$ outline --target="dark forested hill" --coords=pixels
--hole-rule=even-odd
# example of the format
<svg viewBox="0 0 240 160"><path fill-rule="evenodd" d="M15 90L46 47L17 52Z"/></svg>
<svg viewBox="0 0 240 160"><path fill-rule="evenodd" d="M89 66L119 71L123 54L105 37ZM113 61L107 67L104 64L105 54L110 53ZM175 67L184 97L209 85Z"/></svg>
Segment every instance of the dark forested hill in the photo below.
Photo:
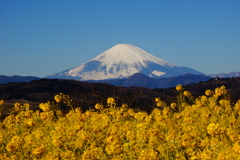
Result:
<svg viewBox="0 0 240 160"><path fill-rule="evenodd" d="M150 111L156 106L154 101L155 97L160 97L168 103L175 101L177 93L174 87L166 89L150 89L142 87L117 87L109 84L101 83L94 83L84 82L72 80L50 79L41 79L28 82L23 82L9 83L0 85L0 99L4 99L6 101L10 100L23 99L28 101L40 103L42 102L53 101L53 97L57 94L61 93L68 94L73 100L75 106L80 107L84 110L94 107L96 103L101 103L106 104L106 100L108 97L112 97L116 99L117 105L121 105L123 103L127 103L129 107L136 108L143 110ZM204 94L206 89L214 89L223 85L229 90L231 97L233 101L240 99L240 78L220 78L216 79L211 79L208 81L195 84L185 85L184 88L192 92L193 96L197 97Z"/></svg>

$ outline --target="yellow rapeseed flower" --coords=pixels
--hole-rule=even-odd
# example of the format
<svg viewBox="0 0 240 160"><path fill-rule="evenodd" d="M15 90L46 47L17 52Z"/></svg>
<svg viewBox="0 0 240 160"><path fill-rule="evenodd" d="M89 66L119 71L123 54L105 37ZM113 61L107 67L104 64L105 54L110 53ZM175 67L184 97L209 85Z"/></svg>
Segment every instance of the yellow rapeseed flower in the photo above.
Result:
<svg viewBox="0 0 240 160"><path fill-rule="evenodd" d="M60 95L55 95L54 98L57 103L58 103L62 100L62 96Z"/></svg>
<svg viewBox="0 0 240 160"><path fill-rule="evenodd" d="M103 105L99 103L98 102L95 106L95 108L99 110L103 109Z"/></svg>
<svg viewBox="0 0 240 160"><path fill-rule="evenodd" d="M123 108L127 108L129 106L125 103L123 103L122 106Z"/></svg>
<svg viewBox="0 0 240 160"><path fill-rule="evenodd" d="M112 106L110 107L114 106L115 108L116 102L115 104L115 99L111 97L110 96L107 100L107 102L108 106Z"/></svg>
<svg viewBox="0 0 240 160"><path fill-rule="evenodd" d="M111 145L107 145L105 151L106 151L108 155L114 154L118 154L122 152L122 146L118 144L109 144Z"/></svg>
<svg viewBox="0 0 240 160"><path fill-rule="evenodd" d="M21 147L24 141L23 141L21 137L17 136L13 136L10 141L11 142L7 144L6 149L6 150L10 152L14 152L15 151Z"/></svg>
<svg viewBox="0 0 240 160"><path fill-rule="evenodd" d="M27 124L30 126L34 126L35 124L33 118L29 118L27 121Z"/></svg>
<svg viewBox="0 0 240 160"><path fill-rule="evenodd" d="M110 97L107 99L107 103L110 104L116 103L115 102L114 98Z"/></svg>
<svg viewBox="0 0 240 160"><path fill-rule="evenodd" d="M20 110L21 104L17 102L14 104L14 109L16 112Z"/></svg>
<svg viewBox="0 0 240 160"><path fill-rule="evenodd" d="M207 127L207 133L213 136L214 135L216 135L218 133L219 125L218 123L210 123Z"/></svg>
<svg viewBox="0 0 240 160"><path fill-rule="evenodd" d="M224 87L226 86L221 86L219 89L219 87L215 89L215 93L217 96L221 96L226 94L227 92L226 88Z"/></svg>
<svg viewBox="0 0 240 160"><path fill-rule="evenodd" d="M48 118L53 116L54 114L54 112L50 111L48 112L44 112L40 113L40 117L43 121L44 120Z"/></svg>
<svg viewBox="0 0 240 160"><path fill-rule="evenodd" d="M4 141L3 136L0 132L0 143L1 145Z"/></svg>
<svg viewBox="0 0 240 160"><path fill-rule="evenodd" d="M161 101L160 101L157 103L157 107L162 107L163 106L163 102Z"/></svg>
<svg viewBox="0 0 240 160"><path fill-rule="evenodd" d="M158 159L157 156L158 153L153 149L149 149L151 148L147 149L142 149L140 155L139 159L140 158L142 160L151 160L149 159L153 160L157 160Z"/></svg>
<svg viewBox="0 0 240 160"><path fill-rule="evenodd" d="M45 148L42 144L42 146L35 148L32 152L33 155L40 155L45 152Z"/></svg>
<svg viewBox="0 0 240 160"><path fill-rule="evenodd" d="M179 91L183 90L183 86L179 84L176 86L176 90Z"/></svg>
<svg viewBox="0 0 240 160"><path fill-rule="evenodd" d="M171 108L174 109L178 106L177 105L176 103L171 103Z"/></svg>
<svg viewBox="0 0 240 160"><path fill-rule="evenodd" d="M0 100L0 105L3 105L5 103L4 100Z"/></svg>
<svg viewBox="0 0 240 160"><path fill-rule="evenodd" d="M185 91L183 92L184 96L189 97L191 97L191 92L189 91Z"/></svg>
<svg viewBox="0 0 240 160"><path fill-rule="evenodd" d="M50 104L48 103L40 103L39 106L39 108L43 110L45 112L51 111L50 110Z"/></svg>
<svg viewBox="0 0 240 160"><path fill-rule="evenodd" d="M206 96L212 96L213 95L213 91L209 90L206 90L205 93Z"/></svg>
<svg viewBox="0 0 240 160"><path fill-rule="evenodd" d="M54 108L56 103L43 103L39 106L44 112L28 110L28 105L16 103L14 107L20 110L17 112L11 113L0 122L0 159L9 159L13 160L24 159L78 159L79 156L82 160L97 159L139 159L143 160L172 159L240 159L240 138L239 134L240 108L240 100L234 104L231 100L227 98L227 91L225 87L220 87L214 92L209 90L202 96L195 98L191 95L191 98L183 97L189 95L187 90L184 94L184 89L180 86L178 95L179 101L174 101L167 103L158 98L152 100L162 108L153 107L152 112L145 112L139 109L135 109L126 107L117 107L114 99L110 97L107 102L111 107L98 112L90 109L84 112L79 108L70 111L59 116L60 109ZM63 102L69 103L68 96L59 94ZM95 104L96 109L101 109L101 103ZM188 104L185 98L193 101Z"/></svg>
<svg viewBox="0 0 240 160"><path fill-rule="evenodd" d="M156 99L155 97L155 102L160 102L161 100L158 96Z"/></svg>
<svg viewBox="0 0 240 160"><path fill-rule="evenodd" d="M15 145L13 143L9 143L8 145L7 143L6 149L8 152L12 152L16 150L17 149Z"/></svg>
<svg viewBox="0 0 240 160"><path fill-rule="evenodd" d="M236 113L240 114L240 100L238 100L235 104L234 110Z"/></svg>

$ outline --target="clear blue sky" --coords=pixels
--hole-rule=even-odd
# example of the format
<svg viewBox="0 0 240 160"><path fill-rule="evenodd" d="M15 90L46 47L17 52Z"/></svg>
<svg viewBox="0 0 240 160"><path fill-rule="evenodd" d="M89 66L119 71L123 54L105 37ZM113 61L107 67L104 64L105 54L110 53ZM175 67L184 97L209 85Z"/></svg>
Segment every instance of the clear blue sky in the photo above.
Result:
<svg viewBox="0 0 240 160"><path fill-rule="evenodd" d="M100 54L115 45L121 43L125 43L132 44L156 56L173 64L192 68L206 74L237 71L240 72L240 0L100 0L0 0L0 53L1 57L0 66L0 75L10 75L35 76L42 77L78 66Z"/></svg>

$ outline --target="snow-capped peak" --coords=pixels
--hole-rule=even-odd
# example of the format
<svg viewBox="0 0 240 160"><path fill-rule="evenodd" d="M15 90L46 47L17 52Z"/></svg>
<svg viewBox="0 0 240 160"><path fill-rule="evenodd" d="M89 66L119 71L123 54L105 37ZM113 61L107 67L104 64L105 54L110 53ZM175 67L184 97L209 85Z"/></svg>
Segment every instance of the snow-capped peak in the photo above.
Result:
<svg viewBox="0 0 240 160"><path fill-rule="evenodd" d="M166 76L175 76L187 73L200 74L201 73L189 68L176 66L168 62L156 57L141 49L133 45L129 44L118 44L107 50L91 60L79 66L60 73L49 76L47 78L68 78L82 80L94 80L113 79L126 78L136 73L142 73L146 75L153 77L151 78L157 77Z"/></svg>
<svg viewBox="0 0 240 160"><path fill-rule="evenodd" d="M116 45L104 52L93 59L91 60L95 60L100 61L107 65L118 64L122 63L129 64L139 64L143 63L147 61L151 61L159 64L173 67L174 65L161 59L154 56L141 49L140 48L130 44L118 44Z"/></svg>

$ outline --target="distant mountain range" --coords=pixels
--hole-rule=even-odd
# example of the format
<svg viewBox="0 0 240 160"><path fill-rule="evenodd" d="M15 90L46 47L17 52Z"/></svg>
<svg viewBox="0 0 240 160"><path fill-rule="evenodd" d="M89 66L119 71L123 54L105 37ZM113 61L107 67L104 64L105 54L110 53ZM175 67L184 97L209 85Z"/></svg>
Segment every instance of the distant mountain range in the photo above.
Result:
<svg viewBox="0 0 240 160"><path fill-rule="evenodd" d="M158 88L168 88L176 86L178 84L186 85L187 84L193 84L195 83L208 81L209 79L218 77L219 78L225 78L240 77L240 72L233 72L229 73L214 74L208 75L199 75L187 74L183 75L164 78L152 78L141 73L136 73L129 77L124 79L117 79L97 80L88 80L88 82L95 83L107 83L116 86L128 87L133 86L151 88L149 89ZM0 84L5 84L11 82L29 82L29 81L41 79L42 78L31 76L8 76L0 75Z"/></svg>
<svg viewBox="0 0 240 160"><path fill-rule="evenodd" d="M0 84L5 84L11 82L28 82L34 80L40 79L39 77L29 76L17 76L19 75L10 76L0 75Z"/></svg>
<svg viewBox="0 0 240 160"><path fill-rule="evenodd" d="M236 77L240 77L240 72L232 72L230 73L226 73L212 74L207 75L211 77L213 78L217 78L215 77L222 78L229 78Z"/></svg>
<svg viewBox="0 0 240 160"><path fill-rule="evenodd" d="M220 77L218 78L238 77L240 76L240 72L232 72L228 74L224 73L216 74L205 75L202 73L190 68L177 66L152 55L145 51L140 48L130 44L118 44L107 50L101 54L89 61L77 67L58 73L46 77L44 78L57 79L69 79L92 82L95 83L108 83L117 86L127 87L134 86L150 88L166 88L173 87L179 84L185 85L186 84L197 83L201 81L206 81L211 78ZM30 76L6 76L2 75L0 78L0 84L4 84L10 82L28 82L34 80L40 79L41 78Z"/></svg>
<svg viewBox="0 0 240 160"><path fill-rule="evenodd" d="M118 79L124 79L129 77L136 73L141 73L146 75L152 78L157 78L177 76L182 75L187 73L199 75L204 73L202 73L190 68L177 66L161 59L152 55L145 51L140 48L130 44L117 44L111 48L89 61L81 65L71 69L58 73L47 76L46 78L74 79L77 80L95 80Z"/></svg>
<svg viewBox="0 0 240 160"><path fill-rule="evenodd" d="M179 84L185 85L188 84L192 84L197 83L201 81L207 81L212 78L211 77L203 75L199 75L187 74L174 77L164 78L151 78L143 74L140 73L136 73L131 76L125 79L105 80L92 81L88 81L88 82L97 83L106 83L111 84L115 86L129 87L131 86L144 87L152 89L157 88L167 88L174 87Z"/></svg>

